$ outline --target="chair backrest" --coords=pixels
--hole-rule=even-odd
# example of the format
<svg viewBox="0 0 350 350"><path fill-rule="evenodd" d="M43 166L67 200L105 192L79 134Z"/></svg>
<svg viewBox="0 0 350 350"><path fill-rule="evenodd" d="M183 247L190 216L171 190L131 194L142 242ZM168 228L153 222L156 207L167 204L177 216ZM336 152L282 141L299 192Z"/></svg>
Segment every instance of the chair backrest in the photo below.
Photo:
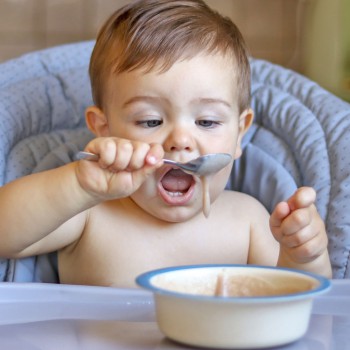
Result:
<svg viewBox="0 0 350 350"><path fill-rule="evenodd" d="M38 171L56 167L73 160L73 155L78 149L82 149L92 136L86 128L84 118L84 111L87 106L92 104L90 85L87 68L94 42L82 42L48 49L31 53L10 61L0 64L0 185L22 176ZM44 256L15 260L0 259L0 280L25 282L32 281L58 282L55 254L44 255Z"/></svg>
<svg viewBox="0 0 350 350"><path fill-rule="evenodd" d="M329 240L329 249L335 278L350 278L348 266L350 247L350 215L346 212L350 192L350 105L334 96L311 81L294 72L261 60L252 59L252 106L256 115L254 124L244 139L244 151L242 157L236 161L227 187L250 194L259 199L270 212L278 201L288 198L299 187L305 185L313 186L318 193L317 207L326 224ZM53 48L31 53L0 65L0 185L30 173L56 167L73 160L74 153L88 142L92 136L85 127L84 110L92 101L87 69L93 42L83 42ZM58 282L55 253L43 256L17 260L0 259L0 281L31 281Z"/></svg>

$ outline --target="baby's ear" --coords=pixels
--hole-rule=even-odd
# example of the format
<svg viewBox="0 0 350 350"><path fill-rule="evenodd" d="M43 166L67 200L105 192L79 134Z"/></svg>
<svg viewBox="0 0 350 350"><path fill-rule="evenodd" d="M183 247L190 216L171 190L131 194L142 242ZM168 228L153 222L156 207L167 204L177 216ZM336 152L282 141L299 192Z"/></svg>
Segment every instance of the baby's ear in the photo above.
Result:
<svg viewBox="0 0 350 350"><path fill-rule="evenodd" d="M250 127L252 125L254 117L254 113L252 109L248 108L248 109L244 110L239 117L239 132L237 140L236 150L235 155L235 159L239 158L240 157L242 153L242 149L241 145L243 137Z"/></svg>
<svg viewBox="0 0 350 350"><path fill-rule="evenodd" d="M98 137L103 136L109 136L108 120L102 110L95 106L91 106L86 109L85 114L85 118L88 129Z"/></svg>

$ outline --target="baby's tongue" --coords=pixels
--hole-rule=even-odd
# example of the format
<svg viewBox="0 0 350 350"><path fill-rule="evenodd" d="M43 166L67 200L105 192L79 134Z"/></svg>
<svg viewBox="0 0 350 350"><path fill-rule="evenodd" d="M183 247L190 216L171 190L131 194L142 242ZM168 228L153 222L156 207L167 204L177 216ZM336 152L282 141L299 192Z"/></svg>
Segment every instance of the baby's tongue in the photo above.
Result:
<svg viewBox="0 0 350 350"><path fill-rule="evenodd" d="M163 178L161 182L165 190L169 191L170 192L182 192L186 191L190 188L192 181L192 176L183 172L182 170L178 169L173 169L168 172Z"/></svg>

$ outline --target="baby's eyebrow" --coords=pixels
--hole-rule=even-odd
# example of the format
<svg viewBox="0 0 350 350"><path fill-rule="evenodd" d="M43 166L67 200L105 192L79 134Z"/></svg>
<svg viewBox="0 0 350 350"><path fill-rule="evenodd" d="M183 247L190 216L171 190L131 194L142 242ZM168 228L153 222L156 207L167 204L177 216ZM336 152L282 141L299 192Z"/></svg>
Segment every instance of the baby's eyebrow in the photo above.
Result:
<svg viewBox="0 0 350 350"><path fill-rule="evenodd" d="M126 107L132 104L139 102L143 102L155 104L169 104L169 101L165 98L160 97L156 96L142 95L132 97L131 98L124 102L123 107ZM231 104L225 100L220 98L204 97L200 97L191 101L191 104L219 104L224 106L228 108L232 108Z"/></svg>
<svg viewBox="0 0 350 350"><path fill-rule="evenodd" d="M194 100L193 99L193 103L200 104L221 104L229 108L232 108L231 104L228 102L222 99L218 98L199 98Z"/></svg>
<svg viewBox="0 0 350 350"><path fill-rule="evenodd" d="M155 96L141 95L140 96L136 96L132 97L125 102L124 101L123 107L126 107L134 103L140 102L159 103L164 103L167 101L163 98Z"/></svg>

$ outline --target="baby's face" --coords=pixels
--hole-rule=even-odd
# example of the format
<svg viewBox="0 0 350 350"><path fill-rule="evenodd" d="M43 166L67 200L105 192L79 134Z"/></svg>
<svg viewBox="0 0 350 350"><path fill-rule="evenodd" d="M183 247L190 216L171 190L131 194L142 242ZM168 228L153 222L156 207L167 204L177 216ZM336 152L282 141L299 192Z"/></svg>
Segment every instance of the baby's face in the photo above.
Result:
<svg viewBox="0 0 350 350"><path fill-rule="evenodd" d="M239 127L239 116L235 67L232 60L218 55L203 55L174 64L169 70L163 73L153 72L145 73L139 70L123 73L111 78L107 85L109 93L105 97L109 101L104 111L108 119L110 136L161 144L165 152L165 158L184 162L205 154L222 152L229 153L236 159L240 154ZM179 222L188 220L202 210L202 188L200 179L169 171L169 166L164 166L148 179L139 190L132 195L133 201L150 214L167 221ZM225 187L231 170L232 164L210 178L210 198L214 201Z"/></svg>

